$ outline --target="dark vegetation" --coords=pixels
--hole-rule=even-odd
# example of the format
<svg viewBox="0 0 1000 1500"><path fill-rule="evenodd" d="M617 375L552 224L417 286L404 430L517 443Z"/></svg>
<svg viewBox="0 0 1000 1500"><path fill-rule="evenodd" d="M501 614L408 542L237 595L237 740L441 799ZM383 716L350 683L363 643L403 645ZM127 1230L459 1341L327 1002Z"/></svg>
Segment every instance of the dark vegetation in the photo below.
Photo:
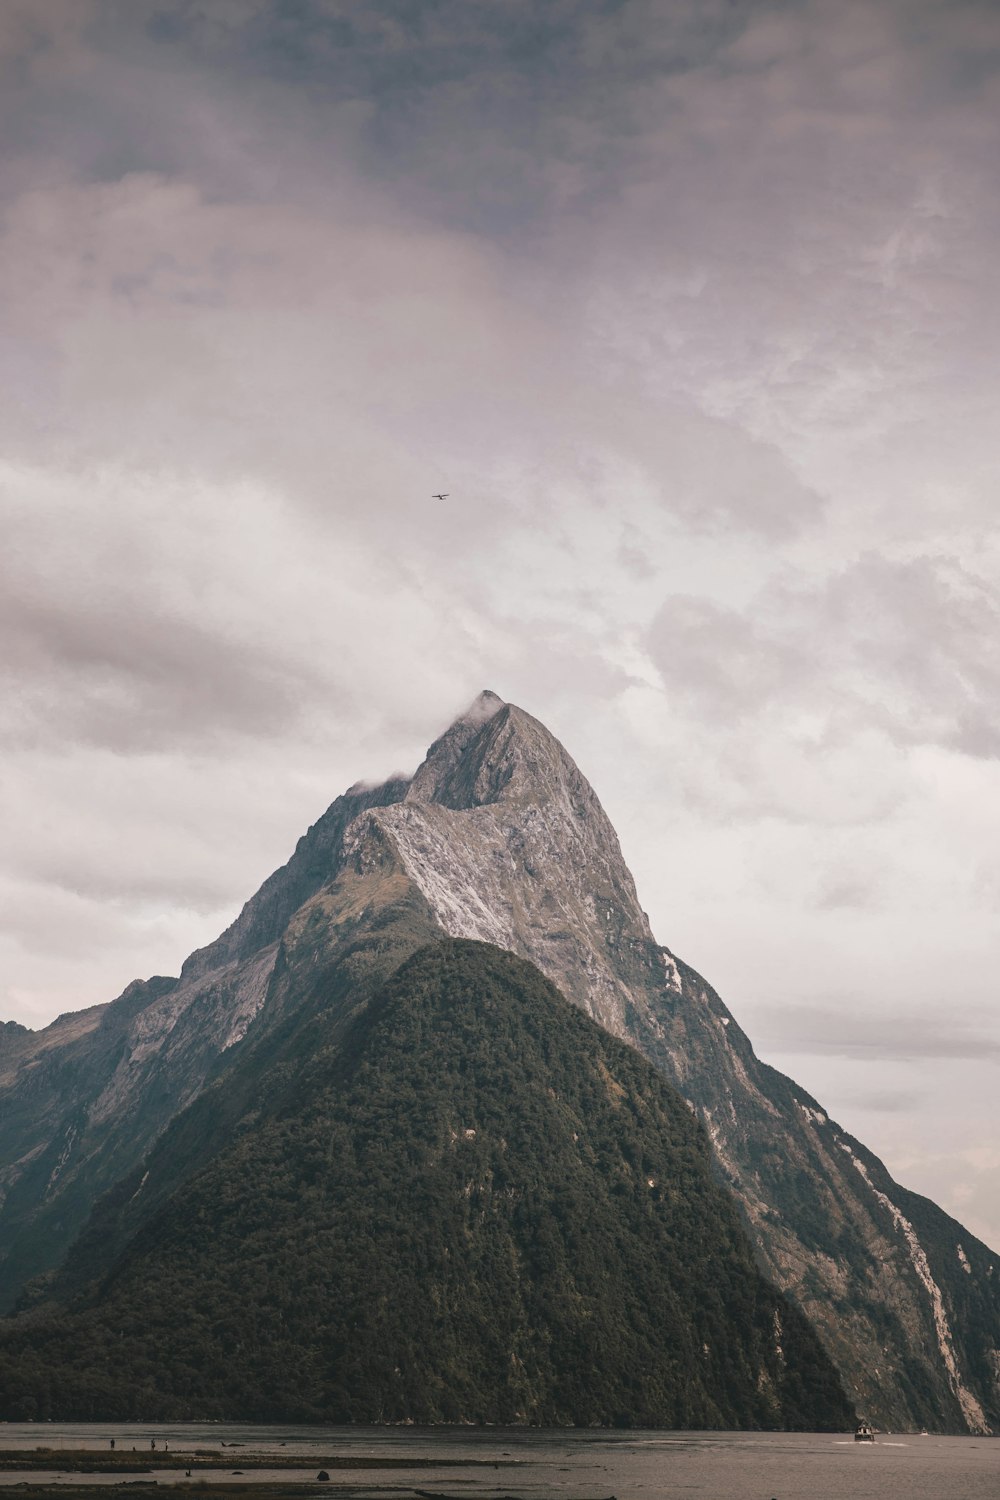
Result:
<svg viewBox="0 0 1000 1500"><path fill-rule="evenodd" d="M8 1322L0 1338L0 1417L75 1419L181 1419L583 1423L685 1427L845 1427L853 1417L832 1367L805 1320L761 1278L734 1208L711 1174L707 1140L679 1095L646 1061L574 1010L532 966L486 945L444 940L410 956L363 1010L325 1031L321 1004L277 1042L270 1069L253 1053L215 1101L218 1155L202 1161L195 1143L205 1137L182 1117L168 1134L187 1173L154 1152L172 1188L132 1221L121 1198L104 1207L108 1235L93 1233L59 1296Z"/></svg>

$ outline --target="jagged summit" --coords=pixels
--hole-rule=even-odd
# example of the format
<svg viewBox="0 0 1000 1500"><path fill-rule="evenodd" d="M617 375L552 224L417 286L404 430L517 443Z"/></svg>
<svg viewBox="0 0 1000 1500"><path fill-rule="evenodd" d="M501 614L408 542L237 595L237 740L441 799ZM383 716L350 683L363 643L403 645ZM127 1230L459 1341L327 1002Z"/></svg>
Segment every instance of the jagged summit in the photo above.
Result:
<svg viewBox="0 0 1000 1500"><path fill-rule="evenodd" d="M411 802L435 803L458 811L513 800L541 805L559 796L575 817L605 817L595 794L559 741L544 725L517 706L505 702L487 690L432 745L411 783L404 800Z"/></svg>
<svg viewBox="0 0 1000 1500"><path fill-rule="evenodd" d="M626 1034L628 1013L637 1003L620 968L649 967L655 946L613 828L590 785L556 737L532 715L486 691L434 743L403 796L358 816L346 836L345 853L365 864L388 846L447 933L495 944L531 960L577 1004L617 1036Z"/></svg>
<svg viewBox="0 0 1000 1500"><path fill-rule="evenodd" d="M483 690L464 713L459 715L430 746L424 760L414 776L406 796L411 801L444 801L443 794L456 770L460 766L469 747L479 736L485 725L509 705L490 690Z"/></svg>
<svg viewBox="0 0 1000 1500"><path fill-rule="evenodd" d="M506 704L506 700L502 699L490 689L483 689L463 716L468 721L485 721Z"/></svg>

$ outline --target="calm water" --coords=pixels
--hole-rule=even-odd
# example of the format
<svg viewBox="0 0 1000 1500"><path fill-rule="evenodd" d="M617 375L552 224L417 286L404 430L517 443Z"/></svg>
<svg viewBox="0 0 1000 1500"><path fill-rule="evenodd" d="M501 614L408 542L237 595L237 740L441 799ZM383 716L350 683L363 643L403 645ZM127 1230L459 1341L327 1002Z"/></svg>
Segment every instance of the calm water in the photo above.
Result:
<svg viewBox="0 0 1000 1500"><path fill-rule="evenodd" d="M54 1449L50 1479L59 1484L59 1449L107 1449L114 1435L118 1452L132 1450L156 1463L150 1440L175 1452L198 1449L224 1452L236 1471L252 1453L302 1459L295 1470L246 1470L244 1481L314 1481L323 1458L373 1458L488 1461L502 1467L365 1468L332 1470L330 1489L363 1490L367 1496L406 1500L419 1488L467 1500L496 1500L514 1496L529 1500L663 1500L701 1496L708 1500L907 1500L1000 1500L1000 1439L884 1435L873 1445L855 1444L849 1435L701 1434L661 1432L527 1431L520 1429L415 1429L242 1427L217 1425L106 1426L47 1424L0 1424L0 1449ZM184 1482L183 1470L154 1469L149 1476L162 1484ZM44 1477L19 1470L0 1473L0 1487ZM228 1467L206 1477L229 1480ZM66 1474L65 1482L80 1483L86 1476ZM108 1476L89 1476L107 1484Z"/></svg>

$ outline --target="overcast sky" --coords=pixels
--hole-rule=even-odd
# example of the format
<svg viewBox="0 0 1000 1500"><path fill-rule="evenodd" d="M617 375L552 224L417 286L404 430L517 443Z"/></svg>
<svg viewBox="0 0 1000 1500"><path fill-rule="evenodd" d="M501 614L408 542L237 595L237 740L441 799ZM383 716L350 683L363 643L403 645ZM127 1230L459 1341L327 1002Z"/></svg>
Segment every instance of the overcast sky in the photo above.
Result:
<svg viewBox="0 0 1000 1500"><path fill-rule="evenodd" d="M908 1185L928 1193L1000 1249L1000 917L1000 9L993 0L62 0L3 0L0 11L1 664L0 1014L32 1025L119 993L133 976L176 972L188 951L216 934L331 800L355 780L415 768L428 741L484 686L540 716L569 747L614 819L657 936L712 980L765 1057L801 1082Z"/></svg>

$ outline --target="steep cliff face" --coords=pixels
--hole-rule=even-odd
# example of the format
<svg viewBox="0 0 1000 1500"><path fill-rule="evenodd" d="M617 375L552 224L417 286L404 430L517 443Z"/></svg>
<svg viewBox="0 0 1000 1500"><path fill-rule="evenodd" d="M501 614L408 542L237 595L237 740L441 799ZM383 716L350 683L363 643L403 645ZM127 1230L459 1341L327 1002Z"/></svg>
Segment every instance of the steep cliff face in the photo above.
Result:
<svg viewBox="0 0 1000 1500"><path fill-rule="evenodd" d="M920 1427L986 1433L1000 1423L1000 1390L994 1351L1000 1342L1000 1258L932 1204L897 1185L877 1157L842 1129L803 1088L757 1059L749 1041L710 986L686 965L678 964L678 988L654 1005L654 1024L636 1043L676 1081L708 1127L721 1171L741 1202L764 1264L776 1283L791 1293L822 1334L858 1406L883 1427Z"/></svg>
<svg viewBox="0 0 1000 1500"><path fill-rule="evenodd" d="M171 1119L206 1087L233 1048L264 1046L302 986L302 974L348 961L353 932L375 920L383 900L420 911L411 928L489 942L531 961L573 1002L613 1034L634 1044L676 1084L711 1133L719 1173L737 1195L763 1265L819 1328L859 1409L883 1426L982 1431L1000 1426L1000 1260L940 1210L894 1183L882 1165L791 1081L763 1064L717 994L653 938L612 828L591 788L555 738L532 717L486 692L432 747L414 777L340 797L216 943L192 956L179 978L132 986L115 1004L35 1036L9 1035L0 1049L0 1150L7 1196L0 1210L0 1278L11 1294L25 1277L57 1263L99 1192L134 1168Z"/></svg>

